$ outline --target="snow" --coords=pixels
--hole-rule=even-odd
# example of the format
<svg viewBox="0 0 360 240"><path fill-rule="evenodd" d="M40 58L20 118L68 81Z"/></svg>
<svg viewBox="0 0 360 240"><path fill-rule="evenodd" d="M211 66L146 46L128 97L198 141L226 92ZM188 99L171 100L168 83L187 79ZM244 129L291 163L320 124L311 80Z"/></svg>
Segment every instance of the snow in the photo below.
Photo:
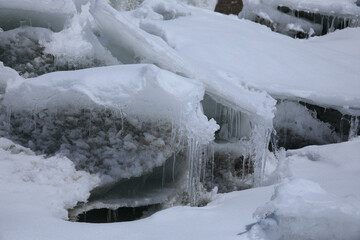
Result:
<svg viewBox="0 0 360 240"><path fill-rule="evenodd" d="M29 49L29 56L38 51L31 48L33 39L44 52L74 64L103 57L104 65L127 64L70 71L49 73L26 79L0 62L1 126L0 150L0 240L45 239L116 239L120 236L125 239L268 239L360 239L360 137L356 137L359 121L352 117L351 141L286 151L282 149L271 153L267 150L275 112L275 124L282 125L303 136L315 127L310 138L325 142L330 126L314 118L314 114L294 102L300 100L325 107L336 108L344 114L360 115L360 50L357 46L360 39L360 28L347 29L307 40L298 40L274 33L262 26L233 16L226 16L188 5L201 6L211 9L215 1L170 1L146 0L134 11L120 12L110 7L106 1L100 0L80 6L84 1L39 1L39 5L24 1L0 1L0 14L7 11L16 19L23 14L34 19L39 15L39 23L30 26L9 30L18 26L9 24L0 33L1 43L10 43L15 39L19 44L10 51ZM181 174L178 189L187 188L190 205L200 191L199 181L203 170L203 164L213 152L213 148L220 154L228 154L235 158L252 158L254 165L253 186L264 184L271 186L217 195L217 188L207 195L211 203L204 207L176 206L158 212L149 217L131 222L107 224L70 223L67 210L88 199L91 191L100 185L111 192L111 186L102 184L129 178L135 181L159 167L165 173L166 161L171 161L187 174ZM102 207L135 206L161 202L174 192L161 182L155 189L156 197L124 199L108 204L104 201L90 202L88 207ZM317 1L292 2L299 8L303 6L349 14L357 10L350 1ZM39 29L46 26L61 6L57 29ZM215 121L206 117L205 112L215 118L221 128L216 137L215 133L219 127ZM290 2L272 0L271 4L289 4ZM228 181L249 181L243 176ZM276 103L274 98L293 101ZM289 29L297 29L298 25L289 25ZM211 143L218 137L216 145ZM164 202L171 206L174 202Z"/></svg>
<svg viewBox="0 0 360 240"><path fill-rule="evenodd" d="M360 147L360 136L351 141L337 144L332 144L321 146L311 146L296 150L287 151L287 158L282 160L289 162L293 176L287 181L275 188L275 192L268 203L258 209L254 214L258 219L257 224L252 225L247 235L251 239L359 239L360 235L360 193L359 189L360 175L359 155Z"/></svg>
<svg viewBox="0 0 360 240"><path fill-rule="evenodd" d="M30 150L15 144L4 138L0 138L1 171L0 180L1 198L0 209L2 217L0 221L2 228L2 235L6 219L12 219L12 211L17 211L25 215L29 214L32 215L39 211L39 216L46 218L53 217L61 219L67 219L67 209L75 206L78 201L86 201L89 195L89 191L99 183L99 178L82 171L76 171L73 162L66 158L56 156L48 158L36 155Z"/></svg>
<svg viewBox="0 0 360 240"><path fill-rule="evenodd" d="M271 201L255 212L255 216L261 219L260 222L252 227L249 234L252 239L307 239L352 239L354 240L360 238L360 229L359 225L360 219L360 201L353 201L337 197L330 194L325 191L317 184L307 180L299 179L295 179L287 183L280 185L276 188Z"/></svg>
<svg viewBox="0 0 360 240"><path fill-rule="evenodd" d="M289 157L283 161L290 161L291 170L294 175L294 179L279 185L273 195L273 186L215 195L209 205L201 208L184 206L173 207L159 212L145 219L132 222L105 224L85 224L69 222L60 219L63 214L59 214L61 207L65 206L64 199L75 199L80 200L77 191L71 191L74 185L86 190L84 182L79 186L76 181L88 181L93 184L97 178L86 175L79 179L68 176L65 186L58 178L54 179L54 170L60 179L67 174L81 174L81 172L75 172L67 159L54 157L59 161L51 161L35 155L30 151L12 143L5 139L1 139L1 189L7 193L0 196L1 208L0 222L2 239L78 239L85 235L89 239L117 239L119 235L129 239L240 239L274 239L267 235L262 238L257 238L260 230L278 237L283 229L285 234L292 234L292 239L329 239L343 239L342 236L346 236L350 239L357 239L359 235L357 222L360 216L359 167L359 151L360 138L344 143L322 146L313 146L294 151L288 151ZM262 224L255 224L252 215L258 206L265 206L256 211L261 220L264 213L275 213L262 220ZM281 225L273 223L275 215ZM56 182L56 191L50 190ZM290 217L297 220L284 221ZM57 213L49 214L51 209ZM31 178L32 182L23 183ZM272 194L272 200L266 204ZM293 235L288 229L294 229ZM308 227L315 227L311 232ZM320 181L320 185L312 181ZM63 188L71 189L63 192ZM250 225L254 229L248 231Z"/></svg>

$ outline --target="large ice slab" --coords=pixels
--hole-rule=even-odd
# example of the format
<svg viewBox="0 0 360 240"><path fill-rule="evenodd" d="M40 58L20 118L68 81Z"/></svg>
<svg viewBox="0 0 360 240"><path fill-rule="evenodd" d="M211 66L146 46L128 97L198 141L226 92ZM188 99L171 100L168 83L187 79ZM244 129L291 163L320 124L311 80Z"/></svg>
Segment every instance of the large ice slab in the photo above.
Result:
<svg viewBox="0 0 360 240"><path fill-rule="evenodd" d="M200 45L206 36L206 30L199 32L204 36L200 39L196 39L195 28L199 27L198 23L192 24L196 14L205 21L211 21L213 15L216 20L220 15L214 15L208 11L202 11L185 5L177 4L173 1L167 3L156 1L144 2L139 9L134 12L119 13L104 2L99 1L91 8L91 12L103 35L106 40L105 46L123 63L146 62L154 63L160 67L187 77L199 79L204 85L207 93L220 102L235 109L257 116L263 121L270 125L273 117L274 100L265 92L256 90L248 87L241 82L238 77L229 75L220 68L214 72L214 68L208 62L207 56L202 56L199 52L206 53ZM164 29L164 32L158 27L147 21L148 18L155 19L153 23L160 23L165 22L174 23L190 32L185 33L181 38L185 45L190 33L193 37L192 41L197 43L197 45L186 49L194 55L190 58L172 44L171 40L161 34L172 35ZM226 54L216 54L220 62ZM192 59L207 59L205 62L197 61L197 62ZM225 61L230 64L232 62L227 60ZM178 37L178 33L174 33Z"/></svg>
<svg viewBox="0 0 360 240"><path fill-rule="evenodd" d="M9 126L4 126L6 133L13 139L38 151L49 154L62 153L75 162L77 167L92 172L97 172L114 179L137 177L149 172L155 167L163 165L166 160L174 154L184 149L186 139L205 145L214 139L214 132L219 128L214 120L209 120L202 112L200 103L204 94L204 88L200 82L182 77L160 69L152 65L125 65L64 72L57 72L44 75L8 86L2 105L7 109L8 121Z"/></svg>
<svg viewBox="0 0 360 240"><path fill-rule="evenodd" d="M229 16L225 16L197 9L186 9L190 14L165 21L149 17L141 19L139 26L146 31L160 37L184 59L193 65L212 76L223 77L217 83L218 89L225 88L231 93L235 85L251 86L255 89L268 91L273 97L299 99L327 107L331 106L337 108L343 112L359 112L359 98L360 82L358 81L360 73L360 55L359 48L354 48L354 43L360 39L360 28L347 29L333 33L321 38L315 38L308 41L295 40L279 34L275 34L264 27L248 21ZM163 5L159 4L152 6L154 10ZM151 7L138 11L151 11ZM247 101L254 102L254 98ZM172 6L177 10L177 6Z"/></svg>
<svg viewBox="0 0 360 240"><path fill-rule="evenodd" d="M6 1L8 0L0 0L0 27L6 30L12 29L18 27L22 25L27 25L48 28L50 28L56 31L60 31L64 27L65 23L69 17L76 13L76 9L75 5L73 1L59 0L42 0L34 2L27 0L24 1L20 0Z"/></svg>

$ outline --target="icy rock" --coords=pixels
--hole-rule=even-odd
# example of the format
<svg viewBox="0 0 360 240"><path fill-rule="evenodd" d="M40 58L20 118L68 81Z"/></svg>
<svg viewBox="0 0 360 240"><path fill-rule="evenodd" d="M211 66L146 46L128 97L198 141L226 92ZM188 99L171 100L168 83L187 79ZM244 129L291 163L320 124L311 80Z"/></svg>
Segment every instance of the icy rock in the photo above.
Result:
<svg viewBox="0 0 360 240"><path fill-rule="evenodd" d="M236 15L240 13L243 7L243 5L242 0L235 0L237 1L229 0L219 0L214 11L226 14L232 14Z"/></svg>
<svg viewBox="0 0 360 240"><path fill-rule="evenodd" d="M252 226L248 234L251 239L320 239L318 240L333 239L337 240L344 239L348 239L355 240L360 238L360 229L359 225L360 219L360 211L359 213L360 202L355 199L344 199L329 194L316 183L307 180L299 179L295 179L287 183L282 184L276 187L275 192L270 201L262 207L256 210L254 214L259 220L256 224Z"/></svg>

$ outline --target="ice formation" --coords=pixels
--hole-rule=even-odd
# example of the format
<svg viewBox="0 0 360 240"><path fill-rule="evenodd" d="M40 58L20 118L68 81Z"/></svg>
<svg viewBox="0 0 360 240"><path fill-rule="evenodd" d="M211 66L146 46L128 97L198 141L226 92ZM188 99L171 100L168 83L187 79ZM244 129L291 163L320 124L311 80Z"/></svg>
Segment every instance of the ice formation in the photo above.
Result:
<svg viewBox="0 0 360 240"><path fill-rule="evenodd" d="M318 120L316 112L308 109L299 103L288 101L280 101L276 107L276 112L274 120L274 127L277 132L278 146L291 149L298 148L310 145L328 144L340 141L340 137L335 132L332 126L328 123Z"/></svg>
<svg viewBox="0 0 360 240"><path fill-rule="evenodd" d="M196 203L197 188L202 161L208 161L201 151L211 142L218 127L214 120L210 120L202 114L200 102L205 92L202 84L193 80L184 78L150 65L142 65L138 64L98 68L74 71L50 73L8 87L2 105L6 110L2 134L40 153L65 155L73 161L78 169L100 174L103 184L143 176L152 172L157 167L163 166L166 160L181 152L188 151L185 155L189 164L186 168L190 169L188 178L194 180L187 188ZM177 174L177 180L188 177ZM159 181L158 187L162 187Z"/></svg>
<svg viewBox="0 0 360 240"><path fill-rule="evenodd" d="M47 156L64 155L74 162L77 169L99 174L102 182L92 193L89 202L73 210L74 216L88 209L135 207L162 203L175 195L178 202L200 205L201 192L217 187L220 192L224 192L262 185L269 152L268 148L273 131L273 119L277 129L287 129L311 142L325 143L338 141L338 136L332 132L331 124L316 119L315 113L295 102L299 101L337 110L349 118L349 139L358 135L360 108L359 88L359 50L347 47L357 45L360 38L359 29L348 29L306 41L299 41L276 34L257 24L232 16L225 16L205 10L214 8L216 1L197 0L165 1L156 0L134 1L101 0L93 1L82 0L66 1L60 0L42 1L35 7L28 1L0 1L0 20L5 16L15 22L1 22L0 43L0 62L1 126L1 135ZM294 22L287 25L286 30L300 32L305 23ZM270 12L263 11L258 15L270 23L274 20ZM272 1L262 5L272 9L281 2ZM352 21L357 13L340 10L338 14L350 14ZM336 57L328 61L329 52ZM313 27L314 33L320 29Z"/></svg>
<svg viewBox="0 0 360 240"><path fill-rule="evenodd" d="M360 9L353 0L331 1L302 1L282 0L260 1L244 0L244 6L243 11L238 15L242 18L249 19L269 27L274 31L289 35L296 38L305 38L317 35L323 35L329 32L333 32L337 29L343 29L347 27L355 27L360 25Z"/></svg>

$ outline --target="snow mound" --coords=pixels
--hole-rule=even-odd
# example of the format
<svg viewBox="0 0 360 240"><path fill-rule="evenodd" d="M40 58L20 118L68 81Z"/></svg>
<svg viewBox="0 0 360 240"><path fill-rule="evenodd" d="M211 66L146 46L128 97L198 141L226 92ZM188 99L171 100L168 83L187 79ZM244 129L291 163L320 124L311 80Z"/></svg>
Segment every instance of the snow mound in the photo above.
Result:
<svg viewBox="0 0 360 240"><path fill-rule="evenodd" d="M337 240L344 239L354 240L360 238L360 200L343 199L329 194L316 183L302 179L294 179L288 183L282 184L275 188L275 192L270 201L262 207L257 210L254 215L259 219L258 223L252 226L248 236L252 239L293 239L297 240L304 239L316 239L320 240L331 239Z"/></svg>
<svg viewBox="0 0 360 240"><path fill-rule="evenodd" d="M18 145L5 138L0 138L0 189L3 195L8 197L0 199L0 209L3 214L11 216L12 207L23 208L24 213L38 209L45 209L47 214L57 218L67 219L67 209L75 206L78 201L86 201L90 194L90 190L96 186L99 182L99 178L83 171L76 171L73 163L68 158L56 156L48 158L42 156L36 156L31 150ZM17 188L17 192L12 190ZM12 201L16 201L17 205ZM43 210L40 214L44 214Z"/></svg>

